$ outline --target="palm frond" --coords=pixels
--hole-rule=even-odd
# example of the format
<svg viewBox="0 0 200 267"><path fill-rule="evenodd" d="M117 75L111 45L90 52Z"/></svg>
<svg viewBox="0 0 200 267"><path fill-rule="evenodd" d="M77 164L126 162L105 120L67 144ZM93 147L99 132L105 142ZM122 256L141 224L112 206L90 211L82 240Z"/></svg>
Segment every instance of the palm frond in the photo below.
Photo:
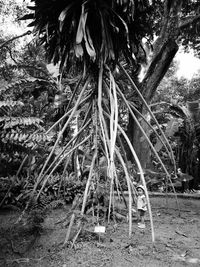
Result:
<svg viewBox="0 0 200 267"><path fill-rule="evenodd" d="M21 19L33 21L28 25L34 27L34 31L38 38L41 44L44 44L48 60L56 63L61 62L61 69L70 66L72 62L77 61L96 62L98 66L102 62L106 63L117 62L121 54L126 54L133 61L132 52L132 46L138 47L142 37L145 33L140 26L141 23L148 25L146 13L150 11L150 1L135 1L131 0L125 1L115 1L111 0L107 1L101 0L75 1L71 0L65 1L40 1L34 0L34 5L30 9L35 12L26 15Z"/></svg>

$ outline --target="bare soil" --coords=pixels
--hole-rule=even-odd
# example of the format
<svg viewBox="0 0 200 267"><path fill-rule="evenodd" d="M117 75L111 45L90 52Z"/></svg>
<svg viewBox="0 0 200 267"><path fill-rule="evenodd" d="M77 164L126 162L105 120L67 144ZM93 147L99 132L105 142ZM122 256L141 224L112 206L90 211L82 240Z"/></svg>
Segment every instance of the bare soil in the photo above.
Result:
<svg viewBox="0 0 200 267"><path fill-rule="evenodd" d="M162 197L152 197L151 201L154 223L156 240L153 247L151 237L151 230L148 215L146 221L146 229L142 230L137 227L136 217L133 217L133 233L130 239L128 237L128 224L125 219L117 223L112 222L106 225L106 233L102 235L100 239L92 235L93 229L79 239L73 248L62 246L67 232L67 228L62 220L66 215L66 208L53 210L48 216L43 224L43 229L37 236L26 226L15 223L20 213L16 211L1 211L0 216L0 266L11 267L17 266L24 267L99 267L103 266L108 267L129 267L131 266L164 267L200 266L200 199L187 199L179 198L179 203L181 211L180 217L176 204L175 199L170 197L167 201Z"/></svg>

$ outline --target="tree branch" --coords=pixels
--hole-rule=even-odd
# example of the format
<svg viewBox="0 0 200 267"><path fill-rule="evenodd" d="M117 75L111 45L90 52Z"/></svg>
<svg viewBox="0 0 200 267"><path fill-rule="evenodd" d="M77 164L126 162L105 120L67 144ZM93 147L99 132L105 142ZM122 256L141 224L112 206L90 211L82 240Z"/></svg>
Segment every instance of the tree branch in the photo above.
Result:
<svg viewBox="0 0 200 267"><path fill-rule="evenodd" d="M10 57L14 62L16 64L18 64L16 60L14 58L12 54L12 52L11 48L6 45L4 47L8 50Z"/></svg>
<svg viewBox="0 0 200 267"><path fill-rule="evenodd" d="M30 31L28 31L20 35L14 37L6 41L2 44L0 45L0 49L1 49L7 45L9 43L15 40L24 36L29 35L33 32Z"/></svg>
<svg viewBox="0 0 200 267"><path fill-rule="evenodd" d="M180 22L179 29L182 30L188 27L192 24L199 20L200 20L200 14L199 14L195 16L191 18L191 17L186 21L185 21L181 23Z"/></svg>

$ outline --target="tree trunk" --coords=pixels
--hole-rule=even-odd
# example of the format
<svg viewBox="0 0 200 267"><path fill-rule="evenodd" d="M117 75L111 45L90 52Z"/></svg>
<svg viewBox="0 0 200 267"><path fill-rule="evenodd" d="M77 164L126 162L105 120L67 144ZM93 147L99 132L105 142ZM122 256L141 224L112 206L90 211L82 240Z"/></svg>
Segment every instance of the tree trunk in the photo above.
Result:
<svg viewBox="0 0 200 267"><path fill-rule="evenodd" d="M150 156L151 152L149 146L149 144L147 143L145 138L140 130L135 123L135 121L130 117L127 131L128 135L135 150L139 159L143 169L149 167L150 163ZM147 135L149 136L149 127L144 120L141 120L141 124ZM132 161L133 161L133 157L132 157L131 153L128 153L128 159ZM147 120L148 113L145 114L145 111L143 111L143 117L144 115Z"/></svg>
<svg viewBox="0 0 200 267"><path fill-rule="evenodd" d="M140 90L147 103L150 104L153 97L160 82L166 73L168 69L178 50L178 46L176 42L178 38L180 32L179 23L179 14L182 4L182 0L175 1L165 1L164 8L164 12L161 30L160 35L157 39L154 45L153 54L152 59L147 69L146 74L143 80L140 84ZM150 161L150 149L148 143L144 139L140 130L135 124L135 123L131 117L129 118L128 133L129 137L134 147L144 169L149 165ZM140 111L144 116L148 116L146 109L142 103ZM142 120L143 127L146 133L148 133L149 129L148 125Z"/></svg>
<svg viewBox="0 0 200 267"><path fill-rule="evenodd" d="M150 103L153 97L160 82L169 68L169 66L178 50L178 47L175 41L169 40L164 46L161 53L156 57L150 66L147 73L145 78L141 84L141 90L143 93L143 95L148 104ZM146 140L143 136L142 133L133 120L130 116L129 120L128 131L128 135L133 145L140 160L141 164L144 169L150 167L151 163L150 162L150 155L151 153L149 145ZM149 127L143 119L141 121L142 126L148 136L149 136ZM143 104L142 103L140 111L147 119L148 113Z"/></svg>

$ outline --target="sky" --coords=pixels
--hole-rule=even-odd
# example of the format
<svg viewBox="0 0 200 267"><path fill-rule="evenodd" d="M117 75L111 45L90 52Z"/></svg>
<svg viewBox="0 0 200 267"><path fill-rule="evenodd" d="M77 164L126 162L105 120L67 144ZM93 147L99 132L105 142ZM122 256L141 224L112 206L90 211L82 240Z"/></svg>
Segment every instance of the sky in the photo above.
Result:
<svg viewBox="0 0 200 267"><path fill-rule="evenodd" d="M177 72L177 74L178 78L182 78L181 77L185 78L189 80L191 80L195 74L197 74L200 70L200 59L194 56L194 55L192 52L188 53L179 52L176 56L176 58L175 58L179 63L179 68Z"/></svg>

